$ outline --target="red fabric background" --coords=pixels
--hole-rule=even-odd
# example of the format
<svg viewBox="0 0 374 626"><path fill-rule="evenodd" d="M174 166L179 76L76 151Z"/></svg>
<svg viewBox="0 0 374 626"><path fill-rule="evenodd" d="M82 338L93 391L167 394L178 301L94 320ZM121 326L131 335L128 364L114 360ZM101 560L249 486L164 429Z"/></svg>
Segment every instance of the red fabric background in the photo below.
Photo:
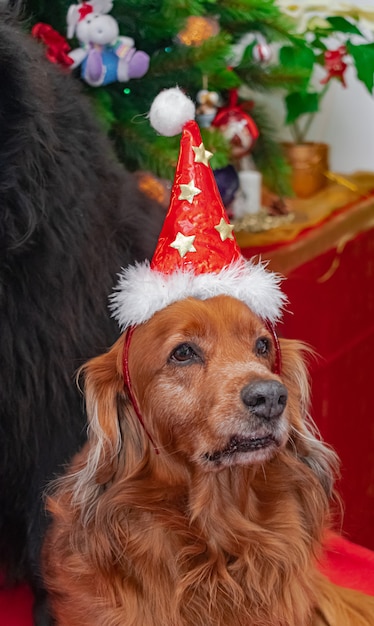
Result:
<svg viewBox="0 0 374 626"><path fill-rule="evenodd" d="M284 323L278 328L280 335L304 340L316 350L319 356L311 365L312 405L312 415L325 440L335 448L341 460L341 479L338 484L344 505L343 528L349 539L369 548L374 549L374 366L374 229L361 234L348 243L340 255L333 249L292 271L284 283L284 289L288 296L291 314L286 314ZM332 267L336 267L327 281L323 278Z"/></svg>
<svg viewBox="0 0 374 626"><path fill-rule="evenodd" d="M32 611L33 596L29 588L25 585L12 589L0 589L0 626L33 626Z"/></svg>
<svg viewBox="0 0 374 626"><path fill-rule="evenodd" d="M330 534L326 541L325 557L321 564L320 570L334 583L341 586L358 590L369 595L374 595L374 552L351 542L337 535Z"/></svg>

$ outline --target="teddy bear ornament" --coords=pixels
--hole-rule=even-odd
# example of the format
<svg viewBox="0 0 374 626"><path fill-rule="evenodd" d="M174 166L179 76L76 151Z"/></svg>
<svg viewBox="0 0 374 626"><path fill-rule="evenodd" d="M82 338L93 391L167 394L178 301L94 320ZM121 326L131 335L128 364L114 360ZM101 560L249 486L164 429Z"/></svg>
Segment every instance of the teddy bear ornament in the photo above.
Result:
<svg viewBox="0 0 374 626"><path fill-rule="evenodd" d="M69 52L69 57L73 60L72 69L80 66L82 78L91 86L101 86L116 82L126 82L133 78L141 78L148 71L150 56L143 51L135 50L134 41L131 37L120 36L118 24L114 18L107 14L112 10L113 0L92 0L70 6L67 15L67 38L72 38L75 34L81 46Z"/></svg>

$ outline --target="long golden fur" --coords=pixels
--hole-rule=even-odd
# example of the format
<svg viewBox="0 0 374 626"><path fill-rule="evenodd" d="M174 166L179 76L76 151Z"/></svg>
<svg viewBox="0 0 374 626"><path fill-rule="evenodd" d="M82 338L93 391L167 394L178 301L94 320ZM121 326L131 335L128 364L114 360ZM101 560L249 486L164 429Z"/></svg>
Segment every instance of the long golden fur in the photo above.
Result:
<svg viewBox="0 0 374 626"><path fill-rule="evenodd" d="M135 414L124 387L122 365L124 335L108 353L89 362L84 369L87 408L90 420L89 440L47 502L53 518L44 553L45 575L57 626L371 626L374 621L374 598L336 587L318 572L317 563L326 526L336 463L335 454L318 439L308 417L308 380L303 357L304 347L297 342L281 340L282 370L280 377L273 373L275 350L272 337L263 322L241 302L225 295L202 301L191 299L178 302L155 314L151 320L135 329L129 351L129 365L134 393L145 422L160 451L158 455ZM247 390L262 382L279 391L275 414L258 415Z"/></svg>

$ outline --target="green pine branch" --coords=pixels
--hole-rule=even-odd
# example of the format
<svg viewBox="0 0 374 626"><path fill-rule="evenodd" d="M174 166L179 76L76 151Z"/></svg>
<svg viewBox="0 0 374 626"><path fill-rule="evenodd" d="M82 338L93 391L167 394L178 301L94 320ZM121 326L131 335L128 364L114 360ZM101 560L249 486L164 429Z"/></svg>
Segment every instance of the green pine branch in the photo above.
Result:
<svg viewBox="0 0 374 626"><path fill-rule="evenodd" d="M249 46L238 67L229 67L233 46L247 33L261 33L269 43L282 41L291 47L302 46L297 36L292 34L289 21L281 13L274 0L114 0L112 15L118 22L121 34L133 37L137 49L146 51L150 56L150 69L143 78L98 88L84 86L92 101L103 127L113 140L118 156L128 168L149 170L164 178L172 178L178 151L178 138L159 138L149 125L147 113L154 98L162 89L179 85L191 98L196 98L197 93L207 83L209 90L218 92L223 98L232 89L248 86L255 92L269 92L280 87L297 92L306 80L302 69L290 66L281 62L266 64L256 62ZM256 145L254 157L266 180L275 190L283 190L285 183L285 166L281 151L275 140L275 129L268 124L266 116L257 105L252 110L260 131L260 137ZM49 23L62 34L66 34L66 16L72 0L25 0L25 13L30 27L38 21ZM219 32L197 46L186 46L180 42L178 35L184 28L189 16L205 16L218 20ZM219 130L207 129L202 132L206 147L215 154L211 162L213 167L222 167L230 161L229 146ZM70 44L75 48L79 42L73 40Z"/></svg>
<svg viewBox="0 0 374 626"><path fill-rule="evenodd" d="M283 148L275 138L276 134L276 130L267 113L264 107L257 104L251 113L256 123L262 130L253 150L253 158L257 167L262 173L264 181L267 186L281 197L292 195L291 182L291 172L290 167L285 158Z"/></svg>

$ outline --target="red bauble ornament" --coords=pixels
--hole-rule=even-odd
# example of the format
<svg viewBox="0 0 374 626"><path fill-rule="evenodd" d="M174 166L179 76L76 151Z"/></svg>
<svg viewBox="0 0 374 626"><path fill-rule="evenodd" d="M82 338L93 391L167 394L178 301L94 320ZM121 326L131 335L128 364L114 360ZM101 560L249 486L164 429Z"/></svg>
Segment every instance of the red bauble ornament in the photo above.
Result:
<svg viewBox="0 0 374 626"><path fill-rule="evenodd" d="M249 103L238 104L238 95L237 90L232 90L230 94L229 104L219 110L212 123L212 126L220 128L223 134L229 141L231 145L233 159L239 159L250 153L259 135L259 131L252 117L246 112L245 108Z"/></svg>
<svg viewBox="0 0 374 626"><path fill-rule="evenodd" d="M261 63L267 63L271 60L273 55L272 50L269 44L265 42L259 42L254 45L253 50L253 57L256 62Z"/></svg>

